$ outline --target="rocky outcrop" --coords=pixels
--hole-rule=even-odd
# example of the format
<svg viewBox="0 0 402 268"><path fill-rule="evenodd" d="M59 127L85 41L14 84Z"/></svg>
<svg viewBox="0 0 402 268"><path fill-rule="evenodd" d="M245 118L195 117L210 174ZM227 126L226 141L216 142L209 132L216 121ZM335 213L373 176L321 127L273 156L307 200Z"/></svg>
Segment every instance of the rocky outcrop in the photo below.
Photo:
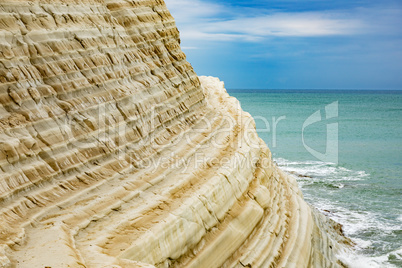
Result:
<svg viewBox="0 0 402 268"><path fill-rule="evenodd" d="M179 34L174 21L162 0L4 0L0 5L0 267L292 267L339 267L336 256L342 236L336 233L328 219L311 209L303 200L296 183L273 164L269 150L256 133L253 119L240 108L236 99L229 97L220 81L214 78L197 77L180 48Z"/></svg>

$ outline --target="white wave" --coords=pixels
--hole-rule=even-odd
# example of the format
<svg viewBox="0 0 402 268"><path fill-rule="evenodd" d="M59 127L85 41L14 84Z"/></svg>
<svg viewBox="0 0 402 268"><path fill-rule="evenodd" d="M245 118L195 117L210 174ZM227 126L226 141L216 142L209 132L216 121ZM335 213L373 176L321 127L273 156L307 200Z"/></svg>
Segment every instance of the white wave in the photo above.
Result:
<svg viewBox="0 0 402 268"><path fill-rule="evenodd" d="M373 242L371 241L369 241L357 238L353 238L352 241L357 245L355 246L359 249L366 249L373 245Z"/></svg>
<svg viewBox="0 0 402 268"><path fill-rule="evenodd" d="M312 203L321 211L328 216L337 222L342 224L344 232L347 236L351 236L364 230L374 227L379 227L378 224L379 224L376 218L372 213L364 212L360 212L352 211L336 204L331 203L329 200L318 199L316 198ZM355 241L359 247L364 248L367 242L362 240L360 241Z"/></svg>
<svg viewBox="0 0 402 268"><path fill-rule="evenodd" d="M341 183L337 184L334 185L340 189L344 188L345 185Z"/></svg>
<svg viewBox="0 0 402 268"><path fill-rule="evenodd" d="M292 161L282 158L275 158L274 161L279 165L333 165L335 164L330 162L314 161Z"/></svg>
<svg viewBox="0 0 402 268"><path fill-rule="evenodd" d="M367 256L362 253L370 249L379 243L382 244L381 239L382 235L389 234L394 231L400 230L400 223L402 220L402 215L398 216L397 221L390 221L384 218L379 212L367 211L364 204L359 204L358 199L351 207L344 203L347 199L340 200L329 196L333 190L327 192L325 187L330 186L337 189L338 195L342 193L343 189L350 186L362 184L371 175L363 171L351 170L334 164L317 161L289 161L279 157L276 161L279 167L283 170L296 178L306 200L318 209L323 213L342 225L344 233L354 241L356 245L356 252L344 252L341 257L342 261L351 267L395 267L388 263L390 258L397 259L402 257L402 249L379 256ZM308 187L317 183L322 183L323 186L321 194L319 188ZM378 236L369 238L361 234L376 232ZM353 181L364 181L354 185Z"/></svg>
<svg viewBox="0 0 402 268"><path fill-rule="evenodd" d="M338 258L345 264L352 268L364 268L368 267L373 268L393 268L398 267L387 262L392 257L399 260L402 260L402 247L389 253L378 256L370 257L359 254L349 251L345 250L338 255Z"/></svg>
<svg viewBox="0 0 402 268"><path fill-rule="evenodd" d="M387 263L389 256L389 254L374 257L370 257L348 251L344 251L338 255L338 258L345 264L349 267L354 268L368 268L366 267L375 268L397 268L394 265Z"/></svg>
<svg viewBox="0 0 402 268"><path fill-rule="evenodd" d="M394 251L393 251L388 254L390 256L392 256L399 260L402 260L402 248L399 249Z"/></svg>
<svg viewBox="0 0 402 268"><path fill-rule="evenodd" d="M311 179L323 178L327 181L341 180L350 181L354 181L361 180L370 175L363 171L355 171L342 167L338 166L334 165L336 164L317 161L289 161L285 159L281 158L274 159L280 168L287 172L295 175L301 177L311 177Z"/></svg>
<svg viewBox="0 0 402 268"><path fill-rule="evenodd" d="M319 198L315 197L311 197L307 192L304 195L306 199L311 200L310 203L312 203L322 212L337 222L343 225L343 230L347 236L352 236L367 230L377 230L383 233L389 233L395 231L400 230L400 224L396 224L388 221L384 221L381 217L382 216L375 213L366 211L353 211L335 203L333 203L329 200ZM357 240L356 243L358 247L362 248L366 248L366 244L371 242L364 240Z"/></svg>

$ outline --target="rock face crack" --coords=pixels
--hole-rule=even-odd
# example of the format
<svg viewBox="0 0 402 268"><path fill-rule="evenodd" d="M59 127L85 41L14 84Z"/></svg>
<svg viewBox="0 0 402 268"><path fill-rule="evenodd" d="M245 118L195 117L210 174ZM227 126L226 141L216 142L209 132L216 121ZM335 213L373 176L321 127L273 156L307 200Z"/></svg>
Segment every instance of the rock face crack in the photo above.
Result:
<svg viewBox="0 0 402 268"><path fill-rule="evenodd" d="M348 240L335 230L340 228L305 203L294 179L277 168L266 145L257 135L253 118L241 109L237 100L228 95L222 82L217 78L197 76L181 50L179 32L171 15L162 0L3 0L0 6L0 267L260 267L341 267L335 255Z"/></svg>

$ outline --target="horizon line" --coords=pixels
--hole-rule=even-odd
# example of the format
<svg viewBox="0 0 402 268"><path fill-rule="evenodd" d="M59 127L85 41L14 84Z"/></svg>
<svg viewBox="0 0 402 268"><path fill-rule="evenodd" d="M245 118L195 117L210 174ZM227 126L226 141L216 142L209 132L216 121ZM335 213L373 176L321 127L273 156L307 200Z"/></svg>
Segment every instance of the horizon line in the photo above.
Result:
<svg viewBox="0 0 402 268"><path fill-rule="evenodd" d="M242 90L249 91L255 90L253 91L262 91L285 90L304 91L310 91L314 90L321 91L398 91L402 92L402 89L332 89L326 88L328 89L320 88L274 88L268 89L270 88L254 88L250 89L244 88L227 88L227 90L234 90L238 91Z"/></svg>

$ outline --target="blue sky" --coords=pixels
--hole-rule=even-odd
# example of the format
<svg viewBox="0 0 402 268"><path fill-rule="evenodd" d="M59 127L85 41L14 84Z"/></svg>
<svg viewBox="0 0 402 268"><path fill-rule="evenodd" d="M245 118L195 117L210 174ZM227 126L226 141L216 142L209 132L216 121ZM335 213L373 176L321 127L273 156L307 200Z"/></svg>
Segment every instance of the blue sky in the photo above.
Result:
<svg viewBox="0 0 402 268"><path fill-rule="evenodd" d="M180 32L182 48L198 75L210 75L220 77L229 89L402 89L402 0L275 0L265 1L259 0L239 1L219 0L215 1L203 0L164 0L175 19Z"/></svg>

